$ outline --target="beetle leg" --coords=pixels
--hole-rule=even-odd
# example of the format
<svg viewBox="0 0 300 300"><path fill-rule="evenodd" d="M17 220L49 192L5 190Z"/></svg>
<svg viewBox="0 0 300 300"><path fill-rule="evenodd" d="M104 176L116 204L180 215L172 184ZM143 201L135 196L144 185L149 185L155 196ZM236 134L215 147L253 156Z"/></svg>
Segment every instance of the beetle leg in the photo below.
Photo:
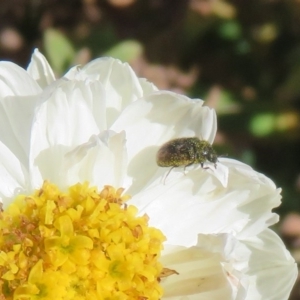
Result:
<svg viewBox="0 0 300 300"><path fill-rule="evenodd" d="M202 169L211 169L208 167L204 167L204 163L200 163Z"/></svg>
<svg viewBox="0 0 300 300"><path fill-rule="evenodd" d="M175 166L171 167L169 171L167 173L163 181L164 186L165 184L166 178L167 178L173 168L176 168L174 167Z"/></svg>

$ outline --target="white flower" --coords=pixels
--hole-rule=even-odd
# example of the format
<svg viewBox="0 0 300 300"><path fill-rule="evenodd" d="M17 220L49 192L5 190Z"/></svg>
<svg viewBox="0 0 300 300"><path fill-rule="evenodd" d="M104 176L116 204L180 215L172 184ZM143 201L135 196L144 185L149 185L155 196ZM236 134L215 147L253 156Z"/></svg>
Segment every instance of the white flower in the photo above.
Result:
<svg viewBox="0 0 300 300"><path fill-rule="evenodd" d="M287 299L296 278L297 271L295 263L277 235L267 228L278 221L278 216L271 211L280 204L280 192L271 180L246 165L231 159L220 158L216 168L202 169L198 164L187 168L185 174L182 168L173 169L164 183L164 177L168 169L158 167L155 160L157 150L165 142L174 138L195 136L213 143L217 127L215 112L204 105L202 100L191 100L184 96L165 91L158 91L155 86L143 79L139 79L128 65L109 58L97 59L83 67L73 67L62 79L56 80L45 58L36 50L26 71L11 63L0 62L0 179L0 195L5 208L20 193L29 194L42 186L44 180L50 181L64 190L78 182L82 183L87 181L101 189L106 185L125 188L127 194L132 196L128 203L137 206L140 215L148 214L150 225L161 230L167 239L161 260L164 267L178 272L161 280L165 292L162 299L240 299L254 300L259 299Z"/></svg>

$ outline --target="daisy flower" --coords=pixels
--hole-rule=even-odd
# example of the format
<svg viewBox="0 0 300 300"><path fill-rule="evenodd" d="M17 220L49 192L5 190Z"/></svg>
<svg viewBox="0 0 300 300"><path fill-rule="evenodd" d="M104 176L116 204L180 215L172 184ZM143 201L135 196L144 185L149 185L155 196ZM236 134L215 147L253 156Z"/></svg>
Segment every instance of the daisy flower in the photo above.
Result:
<svg viewBox="0 0 300 300"><path fill-rule="evenodd" d="M167 91L159 91L153 84L137 77L129 65L111 58L96 59L83 67L75 66L60 79L56 79L47 61L39 51L35 50L27 71L10 62L0 62L0 194L2 205L0 216L0 300L7 300L132 299L143 300L242 299L253 300L264 299L287 300L297 275L296 264L280 239L269 227L278 221L278 216L271 211L280 204L280 192L271 180L244 164L229 158L219 158L216 169L211 162L205 163L205 168L195 164L186 168L174 168L166 178L167 168L160 168L156 162L156 154L162 144L172 139L194 136L213 144L217 128L215 112L198 99L192 99Z"/></svg>

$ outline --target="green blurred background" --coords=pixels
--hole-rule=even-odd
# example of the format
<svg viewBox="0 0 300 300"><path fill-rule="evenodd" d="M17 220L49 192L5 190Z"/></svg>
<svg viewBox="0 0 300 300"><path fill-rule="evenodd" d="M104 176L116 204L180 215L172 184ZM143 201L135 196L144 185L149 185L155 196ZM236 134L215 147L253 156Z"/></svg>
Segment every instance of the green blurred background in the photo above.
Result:
<svg viewBox="0 0 300 300"><path fill-rule="evenodd" d="M46 55L58 77L74 64L84 64L96 57L108 55L129 62L139 76L144 77L153 82L161 89L166 89L186 94L191 97L206 99L206 105L217 109L219 130L214 144L218 151L249 164L275 181L277 186L282 187L283 203L276 211L281 215L282 223L275 229L280 233L298 261L300 244L300 98L300 0L257 0L251 1L193 0L18 0L0 0L0 59L13 61L26 68L33 50L36 46ZM296 288L290 299L300 299L300 289Z"/></svg>

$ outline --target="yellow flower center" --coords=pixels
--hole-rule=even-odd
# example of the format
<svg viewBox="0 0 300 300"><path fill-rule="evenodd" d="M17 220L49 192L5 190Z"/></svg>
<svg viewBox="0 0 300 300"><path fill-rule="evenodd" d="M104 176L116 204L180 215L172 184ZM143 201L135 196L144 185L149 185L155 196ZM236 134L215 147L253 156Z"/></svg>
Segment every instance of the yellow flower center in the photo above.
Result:
<svg viewBox="0 0 300 300"><path fill-rule="evenodd" d="M62 192L54 185L44 181L43 187L30 196L19 195L11 205L4 211L0 212L0 300L61 300L78 299L121 300L132 299L143 300L160 299L162 295L162 289L159 283L163 269L159 261L162 244L165 238L159 230L148 226L148 219L146 215L138 217L136 208L124 202L130 198L122 195L123 189L116 189L107 185L100 193L95 187L89 187L88 183L75 185L69 188L67 193Z"/></svg>

